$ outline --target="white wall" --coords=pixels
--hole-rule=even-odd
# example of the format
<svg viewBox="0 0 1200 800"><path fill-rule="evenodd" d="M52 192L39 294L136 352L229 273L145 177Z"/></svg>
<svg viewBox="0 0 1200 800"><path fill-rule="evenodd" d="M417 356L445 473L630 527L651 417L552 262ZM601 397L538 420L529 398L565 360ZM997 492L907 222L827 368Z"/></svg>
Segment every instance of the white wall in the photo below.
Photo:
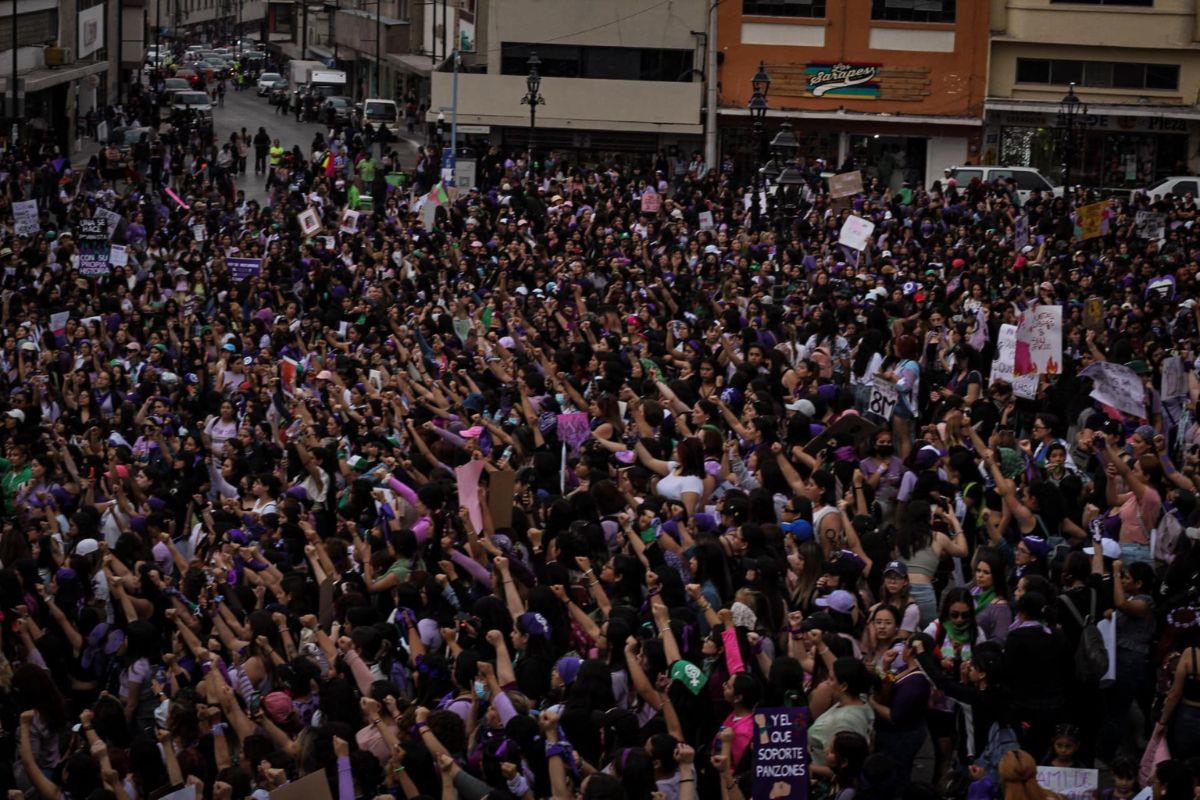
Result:
<svg viewBox="0 0 1200 800"><path fill-rule="evenodd" d="M927 189L934 180L942 179L944 169L949 166L961 165L965 163L968 153L968 146L966 137L929 137L927 147L925 185Z"/></svg>

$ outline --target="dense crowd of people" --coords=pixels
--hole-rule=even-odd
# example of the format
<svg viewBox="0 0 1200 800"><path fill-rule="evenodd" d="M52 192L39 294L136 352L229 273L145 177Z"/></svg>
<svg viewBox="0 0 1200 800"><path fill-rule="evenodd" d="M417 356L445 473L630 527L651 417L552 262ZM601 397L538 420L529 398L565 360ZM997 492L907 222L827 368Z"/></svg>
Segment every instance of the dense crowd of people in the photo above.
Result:
<svg viewBox="0 0 1200 800"><path fill-rule="evenodd" d="M1077 208L1099 198L1020 195L1014 185L945 182L831 199L819 164L797 159L805 187L753 214L745 176L695 160L679 171L656 159L585 168L566 154L481 153L477 186L447 189L431 154L401 181L398 155L377 153L353 125L305 143L248 141L232 166L208 127L182 117L167 126L162 149L78 168L27 141L3 154L0 539L0 783L10 795L56 800L239 799L299 788L343 800L404 797L624 800L794 797L796 785L755 775L767 741L763 710L794 709L803 731L802 792L812 798L1043 798L1038 768L1095 770L1097 797L1194 798L1200 775L1200 506L1198 215L1194 197L1109 199L1103 233L1084 240ZM1043 375L995 380L1001 330L1039 304L1063 308L1061 363ZM1094 365L1121 365L1140 380L1141 418L1094 399ZM263 205L232 193L229 170L245 171L250 148L270 194ZM876 224L862 252L838 244L851 214ZM86 221L120 216L106 248ZM896 389L894 411L877 414L880 380ZM1166 219L1161 238L1146 239L1143 211ZM36 232L16 204L36 202Z"/></svg>

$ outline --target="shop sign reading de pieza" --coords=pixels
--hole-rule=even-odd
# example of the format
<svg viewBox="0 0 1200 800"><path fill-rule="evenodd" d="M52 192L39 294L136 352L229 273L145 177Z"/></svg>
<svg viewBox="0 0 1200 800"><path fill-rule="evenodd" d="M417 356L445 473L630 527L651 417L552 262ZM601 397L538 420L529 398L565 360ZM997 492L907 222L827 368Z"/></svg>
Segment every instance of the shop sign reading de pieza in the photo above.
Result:
<svg viewBox="0 0 1200 800"><path fill-rule="evenodd" d="M881 90L877 81L881 65L875 64L853 64L838 62L836 63L810 63L806 65L807 85L808 91L814 96L847 96L861 98L877 98Z"/></svg>

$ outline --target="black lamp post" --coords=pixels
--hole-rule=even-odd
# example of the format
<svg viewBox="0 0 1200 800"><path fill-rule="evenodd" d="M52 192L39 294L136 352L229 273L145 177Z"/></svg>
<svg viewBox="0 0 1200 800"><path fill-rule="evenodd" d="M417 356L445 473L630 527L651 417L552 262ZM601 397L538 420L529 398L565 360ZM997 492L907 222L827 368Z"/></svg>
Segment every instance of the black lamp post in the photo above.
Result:
<svg viewBox="0 0 1200 800"><path fill-rule="evenodd" d="M758 150L756 161L761 164L767 160L767 142L765 130L765 116L768 109L767 95L771 80L765 69L765 63L761 62L758 71L752 79L752 96L748 104L748 110L752 120L754 135ZM751 219L753 228L757 228L760 216L760 192L764 189L762 168L755 172L752 182L753 193L751 205Z"/></svg>
<svg viewBox="0 0 1200 800"><path fill-rule="evenodd" d="M534 147L536 124L536 110L538 105L546 103L539 91L542 77L539 72L540 60L535 52L532 52L528 61L529 73L526 80L527 92L520 102L529 105L530 116L528 156L530 174L533 170L534 156Z"/></svg>
<svg viewBox="0 0 1200 800"><path fill-rule="evenodd" d="M786 245L788 240L792 221L798 206L798 187L805 183L804 174L794 165L795 155L799 148L799 143L792 131L791 122L784 122L770 145L779 169L774 200L775 224L780 243Z"/></svg>
<svg viewBox="0 0 1200 800"><path fill-rule="evenodd" d="M1076 120L1079 115L1087 113L1087 107L1075 93L1075 83L1071 82L1069 86L1068 92L1060 102L1060 116L1065 129L1064 139L1062 148L1063 154L1063 170L1064 192L1069 201L1071 195L1072 181L1072 170L1075 159L1075 132Z"/></svg>

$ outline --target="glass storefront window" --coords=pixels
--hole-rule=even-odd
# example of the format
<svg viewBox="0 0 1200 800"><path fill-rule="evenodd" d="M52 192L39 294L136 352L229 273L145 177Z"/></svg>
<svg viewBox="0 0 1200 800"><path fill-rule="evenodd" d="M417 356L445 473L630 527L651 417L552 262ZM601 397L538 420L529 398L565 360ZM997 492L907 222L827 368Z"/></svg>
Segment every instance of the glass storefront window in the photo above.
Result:
<svg viewBox="0 0 1200 800"><path fill-rule="evenodd" d="M913 188L925 180L928 139L924 137L896 137L876 135L852 135L850 139L850 157L852 168L861 170L865 179L878 178L883 185L896 192L906 180Z"/></svg>
<svg viewBox="0 0 1200 800"><path fill-rule="evenodd" d="M1086 130L1077 133L1073 171L1074 179L1085 185L1100 188L1134 188L1149 185L1159 178L1186 173L1187 153L1187 135L1138 132L1115 132L1107 130ZM1034 167L1056 183L1062 180L1062 130L1051 128L1006 127L1001 130L999 164L1004 165Z"/></svg>

